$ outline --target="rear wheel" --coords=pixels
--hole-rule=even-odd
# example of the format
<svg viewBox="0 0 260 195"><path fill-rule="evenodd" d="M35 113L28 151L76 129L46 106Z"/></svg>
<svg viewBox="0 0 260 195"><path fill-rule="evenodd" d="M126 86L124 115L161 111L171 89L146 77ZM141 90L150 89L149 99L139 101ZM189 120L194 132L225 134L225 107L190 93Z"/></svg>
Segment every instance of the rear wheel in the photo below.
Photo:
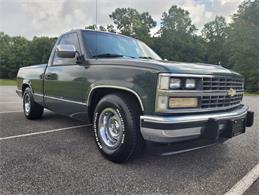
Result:
<svg viewBox="0 0 260 195"><path fill-rule="evenodd" d="M43 112L44 108L40 105L34 101L32 93L30 88L28 87L27 87L24 92L23 95L23 108L24 114L26 118L31 120L36 119L38 119L42 117Z"/></svg>
<svg viewBox="0 0 260 195"><path fill-rule="evenodd" d="M121 94L112 94L106 96L100 100L95 110L94 117L94 130L96 141L98 148L105 157L110 160L114 162L121 163L129 160L142 150L143 142L144 142L140 132L140 112L136 103L133 99Z"/></svg>

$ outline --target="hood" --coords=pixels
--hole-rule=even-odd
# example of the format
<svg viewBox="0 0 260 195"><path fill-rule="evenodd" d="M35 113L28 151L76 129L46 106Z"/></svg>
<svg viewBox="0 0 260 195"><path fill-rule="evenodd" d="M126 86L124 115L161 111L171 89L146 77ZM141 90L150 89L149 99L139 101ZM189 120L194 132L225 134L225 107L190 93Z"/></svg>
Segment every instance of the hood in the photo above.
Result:
<svg viewBox="0 0 260 195"><path fill-rule="evenodd" d="M219 65L208 64L198 63L188 63L184 62L166 61L160 61L159 64L165 67L169 72L176 73L195 74L217 75L234 75L241 76L240 74L225 68L223 66Z"/></svg>
<svg viewBox="0 0 260 195"><path fill-rule="evenodd" d="M132 66L139 67L156 70L160 72L170 73L191 74L195 74L216 75L223 75L223 76L227 75L241 76L240 74L225 68L219 65L206 64L200 63L189 63L183 62L167 61L163 61L144 59L137 59L115 58L111 59L106 58L106 59L93 60L90 62L94 64L109 65Z"/></svg>

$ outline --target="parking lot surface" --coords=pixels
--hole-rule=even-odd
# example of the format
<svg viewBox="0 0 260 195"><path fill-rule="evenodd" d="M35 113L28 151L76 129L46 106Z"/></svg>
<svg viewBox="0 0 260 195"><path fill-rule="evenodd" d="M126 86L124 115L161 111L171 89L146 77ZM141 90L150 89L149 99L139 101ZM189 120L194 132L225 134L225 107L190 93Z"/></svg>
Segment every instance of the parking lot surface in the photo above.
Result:
<svg viewBox="0 0 260 195"><path fill-rule="evenodd" d="M258 96L245 96L244 101L255 113L255 123L253 127L247 129L246 133L238 136L222 144L194 151L171 156L156 156L145 153L133 161L126 164L116 164L104 159L97 149L94 140L92 127L81 122L47 111L41 120L31 121L24 118L22 111L22 101L15 95L15 87L2 87L0 89L0 138L8 138L0 141L0 194L116 194L163 194L167 193L178 194L223 194L228 191L258 163ZM246 193L252 194L258 194L258 185L254 184Z"/></svg>

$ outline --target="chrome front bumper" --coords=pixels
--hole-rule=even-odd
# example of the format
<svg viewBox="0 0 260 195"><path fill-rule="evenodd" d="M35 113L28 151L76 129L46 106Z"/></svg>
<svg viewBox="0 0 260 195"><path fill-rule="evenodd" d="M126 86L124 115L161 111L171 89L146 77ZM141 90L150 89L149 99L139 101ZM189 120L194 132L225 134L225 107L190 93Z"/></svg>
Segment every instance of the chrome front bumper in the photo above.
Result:
<svg viewBox="0 0 260 195"><path fill-rule="evenodd" d="M210 119L216 120L218 128L217 126L219 132L223 132L227 127L228 121L236 119L247 119L248 111L248 107L243 105L240 107L231 111L226 111L224 112L196 114L180 116L141 116L141 132L144 139L149 141L165 143L171 143L175 142L195 139L200 138L203 133L206 129Z"/></svg>

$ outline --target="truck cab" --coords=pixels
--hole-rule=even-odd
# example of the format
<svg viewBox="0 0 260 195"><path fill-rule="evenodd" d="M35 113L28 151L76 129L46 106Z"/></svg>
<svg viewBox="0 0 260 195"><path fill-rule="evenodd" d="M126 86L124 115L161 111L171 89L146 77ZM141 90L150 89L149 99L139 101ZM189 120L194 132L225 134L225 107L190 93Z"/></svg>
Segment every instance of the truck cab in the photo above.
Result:
<svg viewBox="0 0 260 195"><path fill-rule="evenodd" d="M245 132L246 127L253 124L254 113L245 105L241 103L244 92L244 78L239 74L218 65L165 61L143 42L133 38L113 33L85 30L73 30L60 36L53 49L47 64L37 65L21 68L17 76L17 94L23 98L24 115L29 119L38 119L42 116L44 108L73 118L93 124L93 130L97 147L106 158L115 162L126 162L140 152L145 145L153 144L172 145L171 150L178 147L178 151L190 150L218 143ZM180 147L181 143L187 146Z"/></svg>

